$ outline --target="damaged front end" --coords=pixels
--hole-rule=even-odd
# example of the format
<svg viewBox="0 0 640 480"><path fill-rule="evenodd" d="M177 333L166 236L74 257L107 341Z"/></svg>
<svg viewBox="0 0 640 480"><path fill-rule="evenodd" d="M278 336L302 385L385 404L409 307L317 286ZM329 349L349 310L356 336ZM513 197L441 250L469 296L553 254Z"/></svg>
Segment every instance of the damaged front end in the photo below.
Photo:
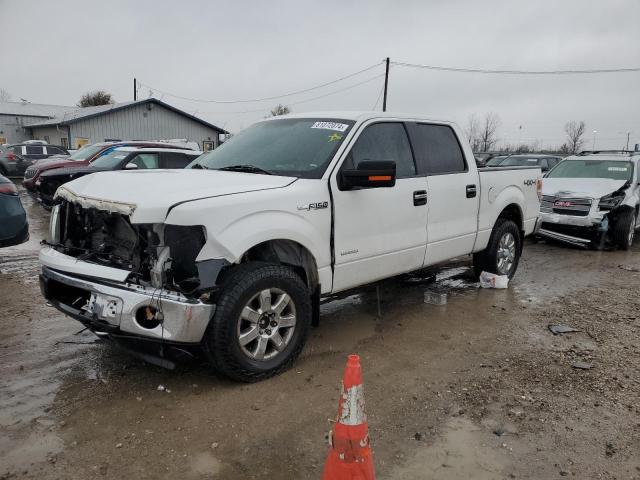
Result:
<svg viewBox="0 0 640 480"><path fill-rule="evenodd" d="M99 336L115 340L132 350L144 353L146 360L163 359L153 362L166 366L166 358L171 348L184 352L186 347L199 345L216 306L209 300L216 287L216 278L227 262L212 260L198 261L197 256L207 241L204 226L186 226L159 224L134 224L129 220L135 206L105 202L58 198L52 212L49 234L40 254L42 269L40 278L43 295L54 307L81 322Z"/></svg>
<svg viewBox="0 0 640 480"><path fill-rule="evenodd" d="M610 228L616 221L625 197L626 185L618 190L601 198L588 198L563 195L543 195L540 208L540 218L536 232L540 236L580 246L587 246L601 248L611 243Z"/></svg>
<svg viewBox="0 0 640 480"><path fill-rule="evenodd" d="M199 296L215 287L215 279L205 275L218 273L224 262L217 262L221 267L214 273L208 262L197 262L197 256L207 240L204 226L186 226L159 224L132 224L128 215L119 211L110 211L61 199L52 211L48 244L57 251L82 261L130 271L127 281L143 286L178 292L190 296Z"/></svg>

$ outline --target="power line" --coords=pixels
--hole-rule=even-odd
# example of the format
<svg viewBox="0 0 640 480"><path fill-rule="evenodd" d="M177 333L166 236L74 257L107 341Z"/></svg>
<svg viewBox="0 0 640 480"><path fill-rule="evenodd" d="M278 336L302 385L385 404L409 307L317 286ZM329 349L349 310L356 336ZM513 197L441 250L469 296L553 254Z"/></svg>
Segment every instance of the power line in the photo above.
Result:
<svg viewBox="0 0 640 480"><path fill-rule="evenodd" d="M624 68L594 69L589 69L579 70L575 69L561 70L500 70L490 69L472 68L452 67L428 65L417 64L402 62L391 62L392 65L404 67L463 73L498 74L525 75L554 75L577 74L623 73L640 72L640 67Z"/></svg>
<svg viewBox="0 0 640 480"><path fill-rule="evenodd" d="M215 100L191 98L178 95L158 89L147 84L144 84L147 88L165 95L184 100L202 103L229 104L240 103L251 103L278 99L288 97L322 88L339 82L353 77L371 70L380 66L383 63L381 62L358 71L325 83L304 89L279 95L276 95L262 98L233 100Z"/></svg>
<svg viewBox="0 0 640 480"><path fill-rule="evenodd" d="M383 77L385 74L380 74L375 76L343 88L326 93L318 96L295 102L287 102L288 106L306 103L340 93L355 88ZM269 108L263 108L261 109L247 110L241 111L215 112L197 111L197 113L208 114L241 114L265 112L269 110Z"/></svg>
<svg viewBox="0 0 640 480"><path fill-rule="evenodd" d="M375 103L372 109L373 110L375 111L380 100L383 94L385 87L385 85L383 84L380 90L379 94Z"/></svg>

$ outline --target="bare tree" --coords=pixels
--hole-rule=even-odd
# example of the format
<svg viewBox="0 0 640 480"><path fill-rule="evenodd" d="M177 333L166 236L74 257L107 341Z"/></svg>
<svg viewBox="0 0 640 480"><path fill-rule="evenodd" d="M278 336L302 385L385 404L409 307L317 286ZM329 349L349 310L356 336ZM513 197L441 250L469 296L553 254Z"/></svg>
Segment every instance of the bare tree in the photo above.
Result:
<svg viewBox="0 0 640 480"><path fill-rule="evenodd" d="M287 106L286 105L278 104L275 108L270 111L270 116L276 116L285 115L289 113L291 113L291 109Z"/></svg>
<svg viewBox="0 0 640 480"><path fill-rule="evenodd" d="M6 90L2 88L0 88L0 102L10 102L12 98L11 94Z"/></svg>
<svg viewBox="0 0 640 480"><path fill-rule="evenodd" d="M565 124L564 129L567 136L567 140L566 145L569 153L574 154L580 151L585 142L586 141L582 138L585 132L585 121L570 121Z"/></svg>
<svg viewBox="0 0 640 480"><path fill-rule="evenodd" d="M477 152L480 151L481 144L480 139L480 125L476 114L472 114L469 118L466 126L464 130L470 144L473 152Z"/></svg>
<svg viewBox="0 0 640 480"><path fill-rule="evenodd" d="M103 90L96 90L85 93L81 98L77 105L77 106L82 107L86 107L104 105L113 104L114 102L112 95Z"/></svg>
<svg viewBox="0 0 640 480"><path fill-rule="evenodd" d="M491 151L498 142L497 131L500 124L500 119L498 115L492 112L486 114L480 129L479 136L480 145L481 151Z"/></svg>

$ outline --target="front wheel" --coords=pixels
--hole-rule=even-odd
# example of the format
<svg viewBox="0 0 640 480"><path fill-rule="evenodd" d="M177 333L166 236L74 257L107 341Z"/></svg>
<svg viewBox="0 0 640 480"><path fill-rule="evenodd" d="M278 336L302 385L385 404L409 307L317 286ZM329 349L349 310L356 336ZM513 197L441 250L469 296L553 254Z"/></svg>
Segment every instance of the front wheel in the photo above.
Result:
<svg viewBox="0 0 640 480"><path fill-rule="evenodd" d="M491 234L487 248L481 252L474 254L473 259L474 272L477 277L483 271L485 271L499 275L505 275L510 279L513 277L517 269L522 248L520 232L516 224L510 220L499 218L496 223Z"/></svg>
<svg viewBox="0 0 640 480"><path fill-rule="evenodd" d="M625 210L619 214L616 219L613 228L613 238L614 242L620 249L629 250L633 243L634 238L636 221L634 210Z"/></svg>
<svg viewBox="0 0 640 480"><path fill-rule="evenodd" d="M218 296L216 311L208 326L203 343L205 352L209 360L218 371L231 379L248 382L262 380L279 373L292 365L304 346L311 325L312 311L309 290L300 277L289 267L277 264L253 262L235 267L224 280L222 290Z"/></svg>

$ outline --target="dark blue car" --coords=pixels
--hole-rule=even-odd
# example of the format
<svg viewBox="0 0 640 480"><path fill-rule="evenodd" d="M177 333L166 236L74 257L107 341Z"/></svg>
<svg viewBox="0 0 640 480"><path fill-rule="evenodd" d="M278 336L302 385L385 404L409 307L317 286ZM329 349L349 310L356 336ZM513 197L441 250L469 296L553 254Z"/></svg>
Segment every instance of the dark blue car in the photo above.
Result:
<svg viewBox="0 0 640 480"><path fill-rule="evenodd" d="M28 223L25 211L20 200L17 190L14 184L4 176L0 175L0 247L4 247L24 243L29 239Z"/></svg>

